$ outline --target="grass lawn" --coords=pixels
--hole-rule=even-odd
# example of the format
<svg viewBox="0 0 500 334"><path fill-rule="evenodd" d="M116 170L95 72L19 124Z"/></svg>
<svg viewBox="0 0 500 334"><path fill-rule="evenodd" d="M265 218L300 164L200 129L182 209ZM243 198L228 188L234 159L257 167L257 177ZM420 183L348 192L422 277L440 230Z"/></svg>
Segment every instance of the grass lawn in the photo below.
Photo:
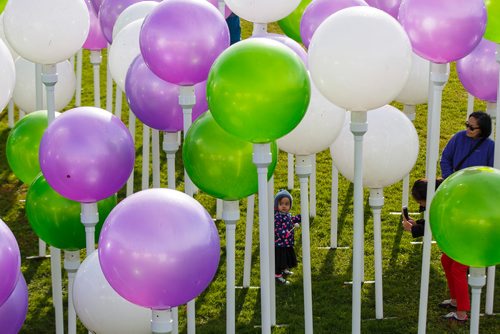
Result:
<svg viewBox="0 0 500 334"><path fill-rule="evenodd" d="M385 203L382 213L383 274L384 292L384 314L388 319L375 321L375 299L374 284L365 284L362 290L362 333L417 333L422 245L411 245L412 236L402 230L398 215L391 215L390 211L399 211L401 207L401 182L384 189ZM327 250L319 248L329 246L330 233L331 163L330 153L326 151L317 155L317 216L311 220L311 255L314 329L316 333L349 333L351 329L351 287L342 283L352 279L352 248L345 250ZM20 246L22 258L22 270L29 286L29 312L21 333L38 334L55 332L50 282L50 262L46 260L26 260L26 256L38 253L37 238L27 221L23 202L27 189L11 172L5 157L5 144L9 131L7 124L7 114L5 110L0 117L0 216L14 232ZM196 317L198 333L225 333L225 222L216 221L222 244L219 270L213 282L197 300L197 312ZM277 307L277 322L288 326L274 328L273 333L304 333L302 272L301 261L301 235L297 232L296 251L299 256L299 265L291 279L292 285L276 287ZM453 326L439 318L444 312L436 306L441 300L448 298L445 279L439 259L441 253L435 244L432 249L427 333L468 333L468 326L457 325ZM440 145L442 149L449 138L457 131L463 128L467 105L467 94L459 82L452 63L452 73L443 95ZM236 289L236 333L259 333L260 329L254 327L260 324L260 294L258 289ZM339 185L339 246L352 246L352 211L353 191L352 184L340 176ZM420 154L416 165L411 174L410 184L425 174L426 105L419 105L415 125L420 137ZM365 279L370 280L374 279L373 259L373 226L366 189L365 199ZM241 219L237 226L236 263L236 285L242 284L246 210L246 199L241 203ZM82 105L93 105L92 71L85 51ZM259 285L258 223L256 215L254 219L253 252L251 285ZM281 151L275 174L275 189L287 187L287 154ZM500 317L486 316L480 319L480 332L485 333L500 333ZM140 189L142 127L138 125L136 138L137 146L135 189ZM195 196L211 214L215 216L215 200L210 196L200 193ZM295 199L293 212L298 213L301 208L297 177L292 195ZM178 189L183 190L180 153L177 157L177 175ZM166 175L165 156L162 152L162 186L166 187ZM182 333L186 332L185 309L181 308L180 324ZM243 36L248 37L251 32L251 26L243 21ZM101 73L101 92L105 93L105 71ZM495 310L500 310L500 295L497 291L495 301ZM418 205L410 199L410 211L417 211ZM122 119L128 120L125 99ZM476 101L476 109L484 110L485 104ZM279 33L279 28L273 24L268 30ZM78 333L88 333L79 323ZM123 189L119 194L119 199L124 197ZM484 306L484 288L481 305ZM500 289L497 278L496 291ZM65 299L67 291L64 287Z"/></svg>

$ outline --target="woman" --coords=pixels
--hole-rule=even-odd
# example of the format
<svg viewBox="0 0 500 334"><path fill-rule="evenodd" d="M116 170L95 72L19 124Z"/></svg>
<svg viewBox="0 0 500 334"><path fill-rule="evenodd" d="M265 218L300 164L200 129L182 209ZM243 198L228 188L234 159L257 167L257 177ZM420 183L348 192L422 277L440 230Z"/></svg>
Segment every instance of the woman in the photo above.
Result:
<svg viewBox="0 0 500 334"><path fill-rule="evenodd" d="M464 168L474 166L493 166L494 152L494 142L489 137L492 130L491 119L489 115L484 112L472 112L465 124L467 130L456 133L447 144L441 156L441 168L443 179L457 171ZM445 272L451 299L444 300L439 306L453 311L442 317L448 319L463 322L467 320L467 312L470 311L470 299L468 289L467 275L468 267L455 261L443 253L441 258L441 262Z"/></svg>

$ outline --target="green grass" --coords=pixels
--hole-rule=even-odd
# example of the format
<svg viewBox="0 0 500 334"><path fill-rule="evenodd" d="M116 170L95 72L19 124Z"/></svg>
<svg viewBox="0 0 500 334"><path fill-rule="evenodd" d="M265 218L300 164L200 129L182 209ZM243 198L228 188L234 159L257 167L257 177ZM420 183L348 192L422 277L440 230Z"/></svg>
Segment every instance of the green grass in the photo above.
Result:
<svg viewBox="0 0 500 334"><path fill-rule="evenodd" d="M384 189L385 203L382 213L382 231L384 287L384 315L391 319L375 321L374 285L364 285L362 291L362 333L417 333L422 246L410 244L411 236L402 230L398 216L390 215L390 211L399 211L401 207L401 182ZM351 287L342 283L352 279L352 250L322 250L317 247L329 246L330 216L331 159L328 151L317 154L317 216L311 220L311 251L314 329L315 333L349 333L351 329ZM26 219L23 200L27 189L11 172L5 158L5 144L0 146L0 216L14 232L20 246L22 258L22 269L29 286L29 313L21 333L55 333L50 283L50 265L48 260L26 260L26 256L37 254L37 239ZM196 317L198 333L225 333L225 230L223 221L216 221L222 244L219 270L212 284L197 300L197 312ZM277 323L289 325L273 329L273 333L304 333L302 272L301 261L301 236L298 232L296 251L299 256L299 266L291 278L292 284L288 286L277 286ZM468 333L468 326L452 326L438 318L443 312L437 308L438 302L447 297L446 284L439 260L440 251L434 244L432 252L427 333ZM443 94L441 129L441 150L451 135L462 128L466 113L467 95L460 84L452 65L452 74ZM260 291L236 289L236 333L259 333L260 329L254 327L260 324ZM339 246L352 246L352 185L341 176L339 183ZM426 104L417 107L416 127L419 134L421 147L418 161L411 175L410 184L425 174ZM366 190L365 196L365 279L373 279L373 226ZM242 284L245 228L246 200L241 202L241 219L237 225L236 268L236 285ZM92 73L86 51L84 57L84 89L82 97L82 105L93 105ZM252 272L251 285L259 285L258 222L254 216ZM275 175L275 189L287 187L287 155L281 151ZM500 321L496 316L481 317L480 328L483 333L500 333ZM140 189L141 143L141 127L138 125L135 189ZM203 193L195 196L211 214L215 215L215 200ZM9 132L7 125L7 112L0 114L0 142L5 143ZM177 181L179 190L183 190L180 153L177 157ZM297 177L292 195L296 198L294 212L300 211L298 183ZM180 326L182 332L186 333L185 310L181 308ZM165 157L162 152L162 186L166 186ZM249 23L243 22L243 37L250 36L251 28ZM104 107L105 79L104 72L101 81L102 103ZM410 211L417 211L417 204L410 200ZM495 310L499 308L500 299L498 291L495 300ZM84 327L79 323L78 333L86 333ZM127 120L128 111L125 106L122 119ZM269 30L280 31L276 25L271 25ZM484 109L484 104L477 102L476 107ZM120 191L120 199L125 195ZM500 288L497 282L496 291Z"/></svg>

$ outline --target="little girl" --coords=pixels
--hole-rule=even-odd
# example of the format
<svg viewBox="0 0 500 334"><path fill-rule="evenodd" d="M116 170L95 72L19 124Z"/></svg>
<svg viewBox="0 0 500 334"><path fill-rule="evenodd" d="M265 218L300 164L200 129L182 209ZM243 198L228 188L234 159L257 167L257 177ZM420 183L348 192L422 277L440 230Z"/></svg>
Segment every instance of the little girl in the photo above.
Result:
<svg viewBox="0 0 500 334"><path fill-rule="evenodd" d="M292 206L292 196L287 190L281 190L275 195L274 208L275 213L274 217L275 263L275 277L278 282L282 284L290 284L284 277L284 275L291 275L293 274L289 269L297 266L297 258L293 247L294 245L294 229L298 227L301 220L301 215L292 216L289 212Z"/></svg>

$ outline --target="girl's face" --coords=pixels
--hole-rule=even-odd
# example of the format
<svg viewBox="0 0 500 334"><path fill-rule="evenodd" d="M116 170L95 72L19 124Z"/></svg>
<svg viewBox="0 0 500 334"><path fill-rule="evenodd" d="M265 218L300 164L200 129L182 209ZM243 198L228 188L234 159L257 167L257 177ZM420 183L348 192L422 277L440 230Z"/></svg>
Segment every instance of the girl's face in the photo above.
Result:
<svg viewBox="0 0 500 334"><path fill-rule="evenodd" d="M290 208L290 199L287 197L282 197L278 202L278 210L281 212L285 212L285 213L289 212Z"/></svg>
<svg viewBox="0 0 500 334"><path fill-rule="evenodd" d="M468 121L466 123L466 135L471 138L477 138L481 136L481 131L476 118L474 117L469 117Z"/></svg>

